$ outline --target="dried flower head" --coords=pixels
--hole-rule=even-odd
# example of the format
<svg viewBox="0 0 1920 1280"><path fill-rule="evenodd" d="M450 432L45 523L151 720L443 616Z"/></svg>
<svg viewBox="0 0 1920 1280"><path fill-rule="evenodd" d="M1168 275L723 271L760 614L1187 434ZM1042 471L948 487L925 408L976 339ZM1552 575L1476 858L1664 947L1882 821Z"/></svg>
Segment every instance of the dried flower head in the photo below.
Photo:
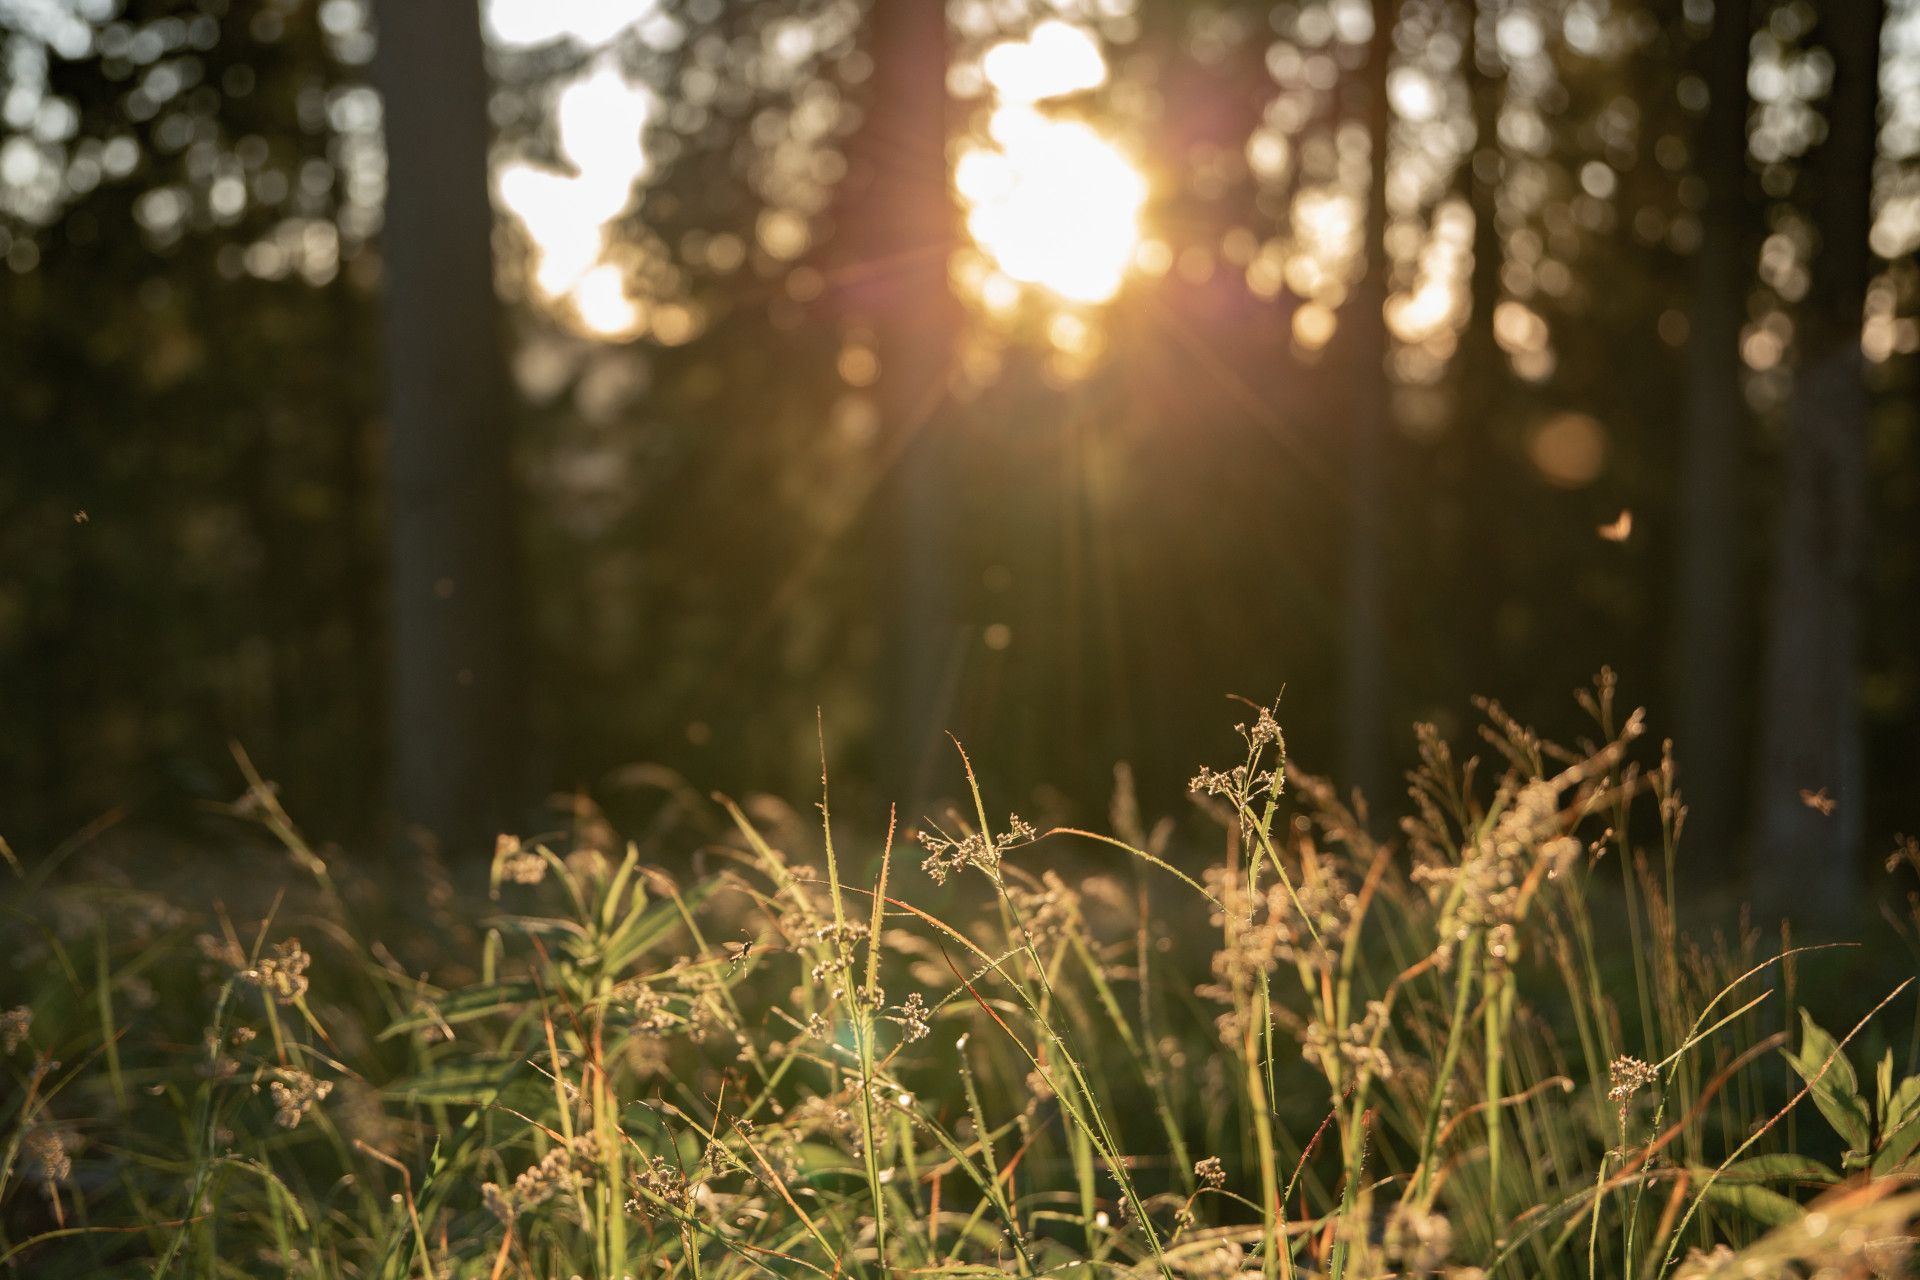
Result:
<svg viewBox="0 0 1920 1280"><path fill-rule="evenodd" d="M51 1196L57 1187L66 1183L72 1175L71 1153L79 1146L76 1136L69 1130L58 1126L36 1125L24 1134L23 1145L31 1160L31 1174Z"/></svg>
<svg viewBox="0 0 1920 1280"><path fill-rule="evenodd" d="M969 832L955 838L935 827L923 828L915 833L915 837L927 851L928 856L923 860L922 869L937 884L944 884L949 874L970 866L978 869L993 879L998 880L1000 863L1005 854L1038 838L1035 828L1015 814L1010 814L1007 831L991 837L982 832Z"/></svg>
<svg viewBox="0 0 1920 1280"><path fill-rule="evenodd" d="M1547 876L1551 879L1559 877L1577 861L1582 850L1580 840L1569 834L1549 840L1540 847L1540 856L1547 866Z"/></svg>
<svg viewBox="0 0 1920 1280"><path fill-rule="evenodd" d="M925 1038L930 1032L930 1011L922 994L916 991L909 995L904 1003L895 1007L891 1019L901 1025L909 1043Z"/></svg>
<svg viewBox="0 0 1920 1280"><path fill-rule="evenodd" d="M650 1035L661 1035L673 1028L677 1020L670 1009L668 995L648 985L638 984L633 988L632 999L636 1018L634 1027L636 1031Z"/></svg>
<svg viewBox="0 0 1920 1280"><path fill-rule="evenodd" d="M1049 869L1043 872L1038 887L1009 884L1006 893L1027 938L1036 945L1057 941L1071 933L1080 919L1080 896L1059 873Z"/></svg>
<svg viewBox="0 0 1920 1280"><path fill-rule="evenodd" d="M1504 921L1488 929L1485 936L1484 952L1489 972L1498 974L1507 971L1519 954L1519 936L1514 924L1509 921Z"/></svg>
<svg viewBox="0 0 1920 1280"><path fill-rule="evenodd" d="M1437 1214L1425 1213L1408 1206L1399 1206L1391 1213L1385 1230L1384 1243L1389 1258L1399 1263L1402 1274L1425 1275L1437 1271L1445 1262L1452 1245L1452 1227L1447 1219Z"/></svg>
<svg viewBox="0 0 1920 1280"><path fill-rule="evenodd" d="M333 1090L333 1082L318 1080L307 1072L293 1068L282 1068L276 1072L277 1078L270 1083L270 1094L275 1107L275 1124L286 1129L295 1128L313 1107L324 1100Z"/></svg>
<svg viewBox="0 0 1920 1280"><path fill-rule="evenodd" d="M829 983L839 975L852 971L857 961L857 945L868 933L869 925L853 920L835 921L821 920L811 930L811 940L820 945L820 958L810 969L811 980L816 983Z"/></svg>
<svg viewBox="0 0 1920 1280"><path fill-rule="evenodd" d="M1454 947L1476 928L1489 929L1489 961L1497 971L1512 962L1518 938L1511 926L1526 912L1529 880L1538 866L1548 877L1557 876L1576 861L1582 846L1566 832L1560 808L1561 794L1576 772L1571 770L1554 780L1536 779L1504 785L1496 805L1500 812L1489 828L1469 833L1456 862L1441 851L1446 842L1433 836L1444 824L1431 812L1407 826L1419 859L1411 877L1425 887L1431 902L1446 907L1437 925L1436 960L1443 969L1451 964Z"/></svg>
<svg viewBox="0 0 1920 1280"><path fill-rule="evenodd" d="M18 1006L0 1014L0 1050L10 1055L27 1039L31 1028L32 1010L25 1006Z"/></svg>
<svg viewBox="0 0 1920 1280"><path fill-rule="evenodd" d="M637 1169L636 1174L640 1185L653 1195L674 1204L680 1204L688 1198L689 1188L685 1175L678 1165L668 1160L667 1156L655 1154Z"/></svg>
<svg viewBox="0 0 1920 1280"><path fill-rule="evenodd" d="M1254 818L1251 806L1258 800L1279 795L1284 790L1286 773L1286 752L1283 734L1270 708L1262 708L1253 726L1242 724L1235 727L1246 746L1246 756L1243 763L1227 769L1200 768L1189 782L1189 790L1197 796L1225 799L1232 806L1238 817L1243 835L1250 831Z"/></svg>
<svg viewBox="0 0 1920 1280"><path fill-rule="evenodd" d="M274 947L255 967L241 971L241 976L259 987L277 1003L287 1005L298 1001L309 990L309 981L305 975L311 964L311 956L303 950L297 938L289 938Z"/></svg>
<svg viewBox="0 0 1920 1280"><path fill-rule="evenodd" d="M1228 1240L1188 1255L1183 1259L1182 1270L1189 1280L1232 1280L1245 1274L1246 1248L1236 1241Z"/></svg>
<svg viewBox="0 0 1920 1280"><path fill-rule="evenodd" d="M1322 974L1334 971L1357 904L1356 896L1340 873L1321 864L1297 887L1278 881L1257 892L1249 889L1245 876L1219 865L1205 872L1206 887L1219 904L1210 921L1224 932L1224 945L1212 956L1213 983L1199 988L1198 994L1235 1006L1235 1012L1220 1020L1221 1036L1227 1044L1236 1044L1247 1029L1239 1015L1242 994L1260 977L1280 965L1303 965Z"/></svg>
<svg viewBox="0 0 1920 1280"><path fill-rule="evenodd" d="M483 1201L495 1216L509 1223L520 1213L557 1195L569 1193L592 1182L593 1161L598 1157L598 1139L591 1131L576 1136L569 1145L558 1145L551 1149L537 1162L522 1172L507 1190L490 1183L482 1186Z"/></svg>
<svg viewBox="0 0 1920 1280"><path fill-rule="evenodd" d="M1383 1080L1392 1079L1396 1065L1380 1043L1388 1023L1388 1008L1378 1000L1368 1002L1365 1015L1335 1036L1324 1023L1316 1021L1307 1024L1302 1037L1302 1056L1328 1073L1330 1079L1337 1079L1335 1060L1349 1070Z"/></svg>
<svg viewBox="0 0 1920 1280"><path fill-rule="evenodd" d="M1215 1190L1223 1188L1227 1179L1223 1164L1218 1156L1209 1156L1197 1161L1192 1170L1204 1187Z"/></svg>
<svg viewBox="0 0 1920 1280"><path fill-rule="evenodd" d="M481 1188L482 1201L485 1208L495 1217L504 1224L511 1225L517 1215L517 1207L512 1203L511 1195L494 1182L484 1182Z"/></svg>
<svg viewBox="0 0 1920 1280"><path fill-rule="evenodd" d="M1609 1069L1611 1087L1608 1092L1608 1098L1617 1104L1619 1111L1619 1123L1624 1135L1628 1111L1633 1097L1641 1091L1657 1082L1659 1074L1655 1066L1635 1057L1623 1055L1612 1062Z"/></svg>
<svg viewBox="0 0 1920 1280"><path fill-rule="evenodd" d="M509 884L534 885L543 881L547 873L547 863L540 853L526 847L517 835L502 834L496 838L495 861L501 879Z"/></svg>

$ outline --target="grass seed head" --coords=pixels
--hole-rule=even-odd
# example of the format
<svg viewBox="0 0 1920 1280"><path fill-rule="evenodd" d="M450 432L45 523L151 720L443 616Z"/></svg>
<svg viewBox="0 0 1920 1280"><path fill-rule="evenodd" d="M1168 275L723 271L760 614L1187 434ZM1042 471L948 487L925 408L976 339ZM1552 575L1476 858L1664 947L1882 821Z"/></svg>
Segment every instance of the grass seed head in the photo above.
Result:
<svg viewBox="0 0 1920 1280"><path fill-rule="evenodd" d="M11 1056L29 1036L32 1022L32 1010L26 1006L19 1006L0 1013L0 1050Z"/></svg>
<svg viewBox="0 0 1920 1280"><path fill-rule="evenodd" d="M279 1128L292 1129L298 1126L312 1108L327 1098L334 1088L332 1081L318 1080L308 1072L293 1068L282 1068L277 1073L277 1078L270 1082L270 1095L275 1107L275 1123Z"/></svg>
<svg viewBox="0 0 1920 1280"><path fill-rule="evenodd" d="M517 835L502 834L496 839L495 860L502 881L520 885L536 885L544 881L548 868L546 861L536 850L526 847Z"/></svg>
<svg viewBox="0 0 1920 1280"><path fill-rule="evenodd" d="M309 989L309 979L305 976L312 963L312 956L303 950L297 938L289 938L274 946L254 967L241 971L241 976L258 987L278 1004L291 1005L303 997Z"/></svg>
<svg viewBox="0 0 1920 1280"><path fill-rule="evenodd" d="M49 1195L70 1180L73 1171L72 1154L79 1146L77 1136L67 1129L56 1125L35 1125L24 1134L23 1145L32 1162L30 1166L32 1175Z"/></svg>

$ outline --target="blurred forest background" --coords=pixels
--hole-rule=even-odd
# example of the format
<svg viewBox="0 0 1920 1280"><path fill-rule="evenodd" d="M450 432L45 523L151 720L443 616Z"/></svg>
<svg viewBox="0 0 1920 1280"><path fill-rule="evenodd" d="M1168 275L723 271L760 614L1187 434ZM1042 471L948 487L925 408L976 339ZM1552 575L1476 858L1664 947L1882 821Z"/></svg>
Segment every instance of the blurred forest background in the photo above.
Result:
<svg viewBox="0 0 1920 1280"><path fill-rule="evenodd" d="M1218 756L1231 694L1275 695L1299 765L1388 793L1423 718L1464 742L1476 692L1557 733L1577 714L1567 694L1607 663L1677 745L1699 869L1843 907L1920 807L1920 449L1914 396L1920 295L1920 0L486 0L0 0L0 817L15 848L48 847L103 815L191 836L240 787L227 743L239 742L316 835L365 843L411 819L460 841L527 826L542 796L586 794L620 822L654 804L665 764L701 788L810 792L819 707L843 803L917 802L953 784L947 728L1021 811L1098 822L1119 760L1132 761L1150 812L1172 811L1195 762Z"/></svg>

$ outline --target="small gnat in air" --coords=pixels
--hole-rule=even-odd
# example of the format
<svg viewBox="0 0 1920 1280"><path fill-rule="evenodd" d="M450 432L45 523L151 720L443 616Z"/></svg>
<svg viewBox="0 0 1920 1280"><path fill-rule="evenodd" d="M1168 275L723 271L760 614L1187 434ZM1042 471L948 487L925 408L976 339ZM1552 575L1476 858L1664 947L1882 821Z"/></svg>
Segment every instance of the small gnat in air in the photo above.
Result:
<svg viewBox="0 0 1920 1280"><path fill-rule="evenodd" d="M1816 790L1804 788L1800 789L1799 796L1802 803L1823 816L1831 816L1837 808L1837 801L1828 794L1826 788L1822 787Z"/></svg>

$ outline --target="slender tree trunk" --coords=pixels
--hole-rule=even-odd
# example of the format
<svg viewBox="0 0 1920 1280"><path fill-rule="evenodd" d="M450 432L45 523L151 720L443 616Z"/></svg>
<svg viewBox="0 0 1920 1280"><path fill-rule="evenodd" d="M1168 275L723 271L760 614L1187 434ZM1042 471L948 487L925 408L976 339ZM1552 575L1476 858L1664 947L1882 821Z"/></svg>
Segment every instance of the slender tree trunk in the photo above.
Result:
<svg viewBox="0 0 1920 1280"><path fill-rule="evenodd" d="M343 825L349 831L363 834L378 817L388 754L387 743L376 747L368 740L381 734L384 689L379 675L385 642L381 631L384 572L373 514L379 511L376 436L380 424L373 415L354 411L361 402L349 398L341 415L332 475L339 497L339 514L332 535L341 539L342 588L345 599L345 642L341 660L348 673L339 695L345 705L338 719L347 726L346 741L367 743L348 764L336 744L333 755L342 773ZM347 277L336 281L331 289L336 359L350 363L363 355L368 345L358 339L367 309L361 287Z"/></svg>
<svg viewBox="0 0 1920 1280"><path fill-rule="evenodd" d="M1740 824L1739 796L1746 759L1742 675L1749 663L1743 532L1747 417L1744 400L1739 345L1751 272L1748 258L1750 209L1746 197L1749 45L1753 28L1750 0L1717 0L1701 67L1711 97L1695 149L1707 196L1700 246L1696 252L1686 368L1685 432L1679 509L1680 559L1675 606L1674 678L1675 742L1689 804L1688 829L1698 847L1724 871Z"/></svg>
<svg viewBox="0 0 1920 1280"><path fill-rule="evenodd" d="M958 455L944 428L959 309L948 279L948 260L958 233L946 154L948 35L943 5L925 0L872 0L870 39L875 71L866 115L852 151L841 251L844 305L853 322L872 331L880 363L878 394L882 431L876 527L889 539L887 579L881 594L887 625L881 685L882 777L905 807L924 798L953 713L952 692L961 651L953 562L962 485L952 469Z"/></svg>
<svg viewBox="0 0 1920 1280"><path fill-rule="evenodd" d="M1367 65L1366 119L1371 148L1370 174L1363 217L1365 268L1351 307L1352 417L1348 432L1349 522L1348 526L1343 758L1346 781L1380 802L1385 770L1384 725L1387 674L1385 528L1385 452L1391 445L1391 400L1387 370L1388 338L1384 313L1391 270L1386 248L1387 212L1386 191L1392 117L1387 88L1399 0L1378 0Z"/></svg>
<svg viewBox="0 0 1920 1280"><path fill-rule="evenodd" d="M1754 876L1756 898L1766 907L1812 917L1841 918L1857 906L1860 884L1858 861L1862 807L1856 652L1866 504L1865 442L1869 404L1860 339L1865 296L1873 267L1869 244L1873 163L1877 145L1879 43L1885 8L1874 0L1825 6L1820 23L1835 66L1826 139L1813 160L1815 226L1820 237L1800 326L1801 346L1786 449L1786 493L1778 527L1766 665ZM1822 794L1835 805L1830 816L1804 798Z"/></svg>
<svg viewBox="0 0 1920 1280"><path fill-rule="evenodd" d="M1493 313L1501 298L1502 237L1498 223L1498 197L1505 163L1497 129L1505 85L1492 39L1493 17L1478 0L1466 0L1462 61L1475 137L1457 180L1473 216L1472 263L1468 283L1468 311L1453 370L1455 397L1453 456L1457 470L1453 483L1459 523L1453 550L1451 609L1458 635L1458 676L1473 696L1499 696L1499 615L1508 587L1505 559L1504 503L1497 498L1510 478L1501 466L1507 457L1500 440L1508 364L1495 336Z"/></svg>
<svg viewBox="0 0 1920 1280"><path fill-rule="evenodd" d="M525 726L524 665L510 452L511 393L505 374L491 251L493 221L488 182L488 84L477 6L470 0L385 0L379 5L376 74L383 101L389 186L383 236L389 443L392 683L392 799L401 818L463 848L485 842L513 816L521 792Z"/></svg>

